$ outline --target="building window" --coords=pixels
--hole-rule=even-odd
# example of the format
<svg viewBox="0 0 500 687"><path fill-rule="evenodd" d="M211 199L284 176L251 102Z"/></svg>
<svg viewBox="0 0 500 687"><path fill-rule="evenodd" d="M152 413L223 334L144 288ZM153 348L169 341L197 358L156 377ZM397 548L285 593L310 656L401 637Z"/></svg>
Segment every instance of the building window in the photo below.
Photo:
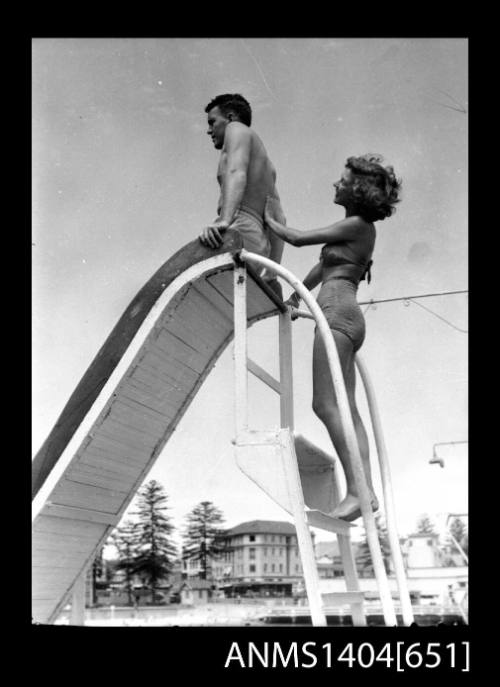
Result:
<svg viewBox="0 0 500 687"><path fill-rule="evenodd" d="M271 554L272 553L273 556L275 553L275 549L273 546L272 550Z"/></svg>
<svg viewBox="0 0 500 687"><path fill-rule="evenodd" d="M256 554L255 556L256 551L255 547L250 547L249 550L249 559L254 560L255 560Z"/></svg>
<svg viewBox="0 0 500 687"><path fill-rule="evenodd" d="M283 572L283 564L280 563L279 566L279 572Z"/></svg>
<svg viewBox="0 0 500 687"><path fill-rule="evenodd" d="M296 564L295 567L295 571L298 572L299 572L299 566L300 568L299 564Z"/></svg>
<svg viewBox="0 0 500 687"><path fill-rule="evenodd" d="M280 547L280 555L284 554L283 553L283 547Z"/></svg>
<svg viewBox="0 0 500 687"><path fill-rule="evenodd" d="M253 564L252 563L249 567L249 572L251 573L255 573L256 569L256 566Z"/></svg>
<svg viewBox="0 0 500 687"><path fill-rule="evenodd" d="M267 563L264 563L263 566L263 571L266 572L267 572Z"/></svg>
<svg viewBox="0 0 500 687"><path fill-rule="evenodd" d="M271 568L272 572L275 572L275 564L273 563Z"/></svg>
<svg viewBox="0 0 500 687"><path fill-rule="evenodd" d="M255 535L249 535L249 540L250 542L254 542L255 540Z"/></svg>
<svg viewBox="0 0 500 687"><path fill-rule="evenodd" d="M263 555L266 556L267 556L267 547L264 547L263 550Z"/></svg>
<svg viewBox="0 0 500 687"><path fill-rule="evenodd" d="M427 542L428 545L431 546L433 545L433 543L432 539L428 539Z"/></svg>

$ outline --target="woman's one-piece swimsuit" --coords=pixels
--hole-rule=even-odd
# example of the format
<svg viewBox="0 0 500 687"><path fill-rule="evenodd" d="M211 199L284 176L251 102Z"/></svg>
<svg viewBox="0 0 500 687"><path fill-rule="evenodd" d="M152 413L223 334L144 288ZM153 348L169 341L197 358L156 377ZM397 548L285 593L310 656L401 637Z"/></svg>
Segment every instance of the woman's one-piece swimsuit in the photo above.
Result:
<svg viewBox="0 0 500 687"><path fill-rule="evenodd" d="M354 262L339 254L335 246L326 244L322 249L320 259L325 267L330 267L345 264L353 264L362 268L359 278L343 276L331 276L324 281L318 294L317 301L323 312L331 329L341 332L351 340L354 352L358 351L363 343L365 336L365 319L356 298L359 282L368 276L368 283L371 277L370 270L372 260L365 263Z"/></svg>

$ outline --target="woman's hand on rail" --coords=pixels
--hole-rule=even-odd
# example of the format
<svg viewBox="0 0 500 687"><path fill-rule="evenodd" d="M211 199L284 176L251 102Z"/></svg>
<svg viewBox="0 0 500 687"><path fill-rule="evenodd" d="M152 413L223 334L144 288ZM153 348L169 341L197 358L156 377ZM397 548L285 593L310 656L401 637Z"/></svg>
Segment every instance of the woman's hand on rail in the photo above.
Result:
<svg viewBox="0 0 500 687"><path fill-rule="evenodd" d="M298 292L293 292L290 296L285 302L285 305L296 308L298 308L298 307L300 300L300 296L296 293Z"/></svg>
<svg viewBox="0 0 500 687"><path fill-rule="evenodd" d="M283 303L290 308L291 319L294 320L298 318L298 310L300 298L296 292L295 292Z"/></svg>

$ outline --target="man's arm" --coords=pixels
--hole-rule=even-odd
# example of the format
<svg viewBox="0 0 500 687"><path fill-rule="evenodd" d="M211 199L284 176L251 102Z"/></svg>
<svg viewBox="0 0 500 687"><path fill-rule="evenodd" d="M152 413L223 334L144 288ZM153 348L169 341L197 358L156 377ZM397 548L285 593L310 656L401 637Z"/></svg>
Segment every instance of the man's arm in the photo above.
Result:
<svg viewBox="0 0 500 687"><path fill-rule="evenodd" d="M268 235L270 241L271 247L269 258L274 261L280 264L284 248L284 240L275 233L271 231ZM286 221L282 208L279 195L275 186L273 194L273 198L278 202L273 203L273 215L276 220L285 225Z"/></svg>
<svg viewBox="0 0 500 687"><path fill-rule="evenodd" d="M223 151L226 155L225 171L221 186L221 201L220 222L229 226L233 220L243 198L247 182L247 175L250 158L251 144L251 133L248 127L238 122L232 122L226 127Z"/></svg>
<svg viewBox="0 0 500 687"><path fill-rule="evenodd" d="M218 219L206 227L199 238L202 243L213 248L218 248L222 242L222 235L234 219L243 197L247 181L247 174L250 157L251 143L251 132L247 127L239 122L231 122L226 128L222 153L226 156L225 169L221 183L220 210Z"/></svg>
<svg viewBox="0 0 500 687"><path fill-rule="evenodd" d="M269 258L280 265L281 260L284 249L284 241L276 235L271 233L269 236L271 247Z"/></svg>

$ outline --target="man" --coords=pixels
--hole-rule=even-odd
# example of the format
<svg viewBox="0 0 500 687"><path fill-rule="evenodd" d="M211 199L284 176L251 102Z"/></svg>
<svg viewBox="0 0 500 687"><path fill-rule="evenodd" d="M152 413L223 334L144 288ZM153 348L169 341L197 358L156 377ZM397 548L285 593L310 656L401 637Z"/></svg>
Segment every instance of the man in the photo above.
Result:
<svg viewBox="0 0 500 687"><path fill-rule="evenodd" d="M264 212L267 195L278 201L272 204L277 220L286 223L279 201L279 197L275 186L276 172L258 135L250 128L252 115L249 103L240 94L224 94L216 97L206 107L208 126L208 134L212 139L215 148L221 151L217 174L217 178L221 189L217 210L218 216L214 222L206 226L199 238L202 244L208 247L217 248L222 244L224 232L230 227L238 230L243 240L243 244L246 249L269 258L277 263L281 261L284 245L283 240L267 230L264 220ZM267 281L272 281L275 275L264 272L260 275Z"/></svg>

